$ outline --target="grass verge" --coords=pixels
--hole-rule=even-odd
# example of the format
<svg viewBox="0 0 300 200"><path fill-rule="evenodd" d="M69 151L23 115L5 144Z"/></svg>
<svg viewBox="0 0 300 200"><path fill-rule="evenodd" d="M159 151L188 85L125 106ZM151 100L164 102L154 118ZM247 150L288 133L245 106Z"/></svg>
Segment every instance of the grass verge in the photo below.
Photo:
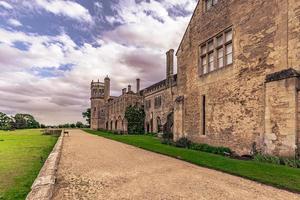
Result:
<svg viewBox="0 0 300 200"><path fill-rule="evenodd" d="M4 131L0 131L0 200L21 200L25 199L28 193L33 182L37 176L43 164L52 150L57 140L57 137L51 136L45 136L41 134L40 130L18 130L8 132Z"/></svg>
<svg viewBox="0 0 300 200"><path fill-rule="evenodd" d="M259 182L279 188L288 190L293 192L300 193L300 169L291 168L289 167L251 161L246 161L233 159L213 154L187 149L179 148L172 146L162 144L158 138L150 136L140 135L116 135L100 131L95 131L84 129L88 133L96 135L134 146L147 150L180 159L200 166L209 168L224 172Z"/></svg>

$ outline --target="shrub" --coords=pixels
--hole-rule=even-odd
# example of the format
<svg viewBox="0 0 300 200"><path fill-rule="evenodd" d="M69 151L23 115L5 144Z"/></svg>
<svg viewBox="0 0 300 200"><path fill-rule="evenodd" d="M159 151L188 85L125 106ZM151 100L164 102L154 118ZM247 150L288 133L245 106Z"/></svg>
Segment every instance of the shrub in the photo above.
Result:
<svg viewBox="0 0 300 200"><path fill-rule="evenodd" d="M175 142L175 146L177 147L184 148L190 148L190 147L192 143L190 140L185 137L184 137L182 138L181 138Z"/></svg>
<svg viewBox="0 0 300 200"><path fill-rule="evenodd" d="M211 146L207 144L201 144L193 143L188 139L185 137L181 138L175 142L172 141L173 135L165 134L164 132L163 136L163 140L160 142L163 144L172 145L181 148L188 148L194 150L206 152L216 154L223 155L231 155L232 153L231 149L230 148L222 147L217 147Z"/></svg>
<svg viewBox="0 0 300 200"><path fill-rule="evenodd" d="M279 165L281 162L279 157L266 155L260 154L256 154L254 157L254 159L255 161L268 163L275 164Z"/></svg>
<svg viewBox="0 0 300 200"><path fill-rule="evenodd" d="M191 149L195 150L202 151L215 154L224 155L229 155L233 152L228 148L224 147L217 147L211 146L207 144L200 144L192 143L190 147Z"/></svg>
<svg viewBox="0 0 300 200"><path fill-rule="evenodd" d="M256 154L254 157L254 159L255 161L269 163L279 165L284 165L290 167L296 168L300 168L300 161L299 159L289 158L282 158L275 156L266 155L260 154Z"/></svg>
<svg viewBox="0 0 300 200"><path fill-rule="evenodd" d="M287 158L281 158L281 164L285 165L286 166L296 168L300 168L300 160Z"/></svg>

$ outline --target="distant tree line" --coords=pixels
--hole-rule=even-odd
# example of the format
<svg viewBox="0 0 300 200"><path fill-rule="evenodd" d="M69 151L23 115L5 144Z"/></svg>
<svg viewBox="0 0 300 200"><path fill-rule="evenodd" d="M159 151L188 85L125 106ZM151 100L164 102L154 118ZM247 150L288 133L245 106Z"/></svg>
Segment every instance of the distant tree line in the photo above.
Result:
<svg viewBox="0 0 300 200"><path fill-rule="evenodd" d="M70 123L62 124L57 126L41 124L37 121L35 119L32 115L28 114L17 114L14 116L10 116L2 112L0 112L0 130L6 130L25 129L31 129L40 128L44 129L45 128L89 128L89 125L86 125L79 121L75 123Z"/></svg>
<svg viewBox="0 0 300 200"><path fill-rule="evenodd" d="M69 123L58 125L58 128L89 128L89 125L86 125L81 122L76 122L78 123Z"/></svg>
<svg viewBox="0 0 300 200"><path fill-rule="evenodd" d="M2 112L0 112L0 130L5 130L24 129L30 129L39 128L41 127L39 122L37 122L33 116L29 114L17 114L14 116L9 116L6 114Z"/></svg>

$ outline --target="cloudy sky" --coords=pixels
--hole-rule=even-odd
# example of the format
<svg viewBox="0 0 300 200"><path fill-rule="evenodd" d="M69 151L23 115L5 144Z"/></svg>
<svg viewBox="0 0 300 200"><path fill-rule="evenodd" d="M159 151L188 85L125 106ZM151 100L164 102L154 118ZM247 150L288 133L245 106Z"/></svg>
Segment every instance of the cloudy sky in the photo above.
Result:
<svg viewBox="0 0 300 200"><path fill-rule="evenodd" d="M146 87L164 78L165 74L165 52L172 47L176 50L190 18L197 0L61 0L0 0L0 111L12 115L16 113L32 113L41 123L54 124L82 121L81 112L89 107L90 84L91 80L103 79L107 75L111 77L112 95L120 95L121 89L130 84L134 84L137 77L141 78L142 87Z"/></svg>

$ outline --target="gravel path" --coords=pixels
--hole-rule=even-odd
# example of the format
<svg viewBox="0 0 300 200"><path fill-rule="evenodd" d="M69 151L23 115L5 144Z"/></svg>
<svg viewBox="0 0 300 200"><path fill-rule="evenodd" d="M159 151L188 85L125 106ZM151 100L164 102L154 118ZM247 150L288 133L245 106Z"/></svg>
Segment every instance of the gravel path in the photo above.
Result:
<svg viewBox="0 0 300 200"><path fill-rule="evenodd" d="M146 151L127 145L85 133L79 130L70 131L70 137L65 137L61 161L58 172L58 183L55 190L54 200L75 200L79 199L98 200L123 199L146 200L154 200L158 199L169 200L185 199L206 200L250 200L254 199L265 200L300 200L300 196L286 191L267 186L251 181L212 170L200 167L178 160Z"/></svg>

